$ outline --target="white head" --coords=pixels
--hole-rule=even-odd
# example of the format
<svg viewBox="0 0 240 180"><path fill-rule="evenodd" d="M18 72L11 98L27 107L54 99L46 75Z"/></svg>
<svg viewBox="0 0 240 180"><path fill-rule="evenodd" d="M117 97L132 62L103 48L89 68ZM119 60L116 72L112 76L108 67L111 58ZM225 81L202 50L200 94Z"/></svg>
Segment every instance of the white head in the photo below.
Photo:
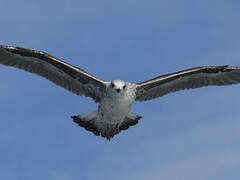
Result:
<svg viewBox="0 0 240 180"><path fill-rule="evenodd" d="M119 94L123 94L127 88L127 83L121 80L113 80L109 85L109 90L114 93Z"/></svg>

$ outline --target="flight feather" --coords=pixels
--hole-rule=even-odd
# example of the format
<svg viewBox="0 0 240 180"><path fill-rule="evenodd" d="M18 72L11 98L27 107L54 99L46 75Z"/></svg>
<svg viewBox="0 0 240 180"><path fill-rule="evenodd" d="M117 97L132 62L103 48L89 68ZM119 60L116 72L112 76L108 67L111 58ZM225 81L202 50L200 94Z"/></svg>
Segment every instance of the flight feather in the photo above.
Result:
<svg viewBox="0 0 240 180"><path fill-rule="evenodd" d="M214 85L218 86L235 84L240 82L240 67L234 67L225 65L227 66L206 66L193 68L161 76L159 76L153 79L139 83L137 83L136 90L136 101L143 101L153 99L164 95L173 92L179 91L179 90L199 88L205 86Z"/></svg>
<svg viewBox="0 0 240 180"><path fill-rule="evenodd" d="M6 46L0 45L0 63L7 66L11 66L22 69L26 71L34 73L46 78L58 85L78 95L82 95L90 97L94 99L94 101L99 102L101 97L101 93L105 90L105 81L97 78L83 70L79 68L69 64L63 61L44 52L27 49L18 47Z"/></svg>

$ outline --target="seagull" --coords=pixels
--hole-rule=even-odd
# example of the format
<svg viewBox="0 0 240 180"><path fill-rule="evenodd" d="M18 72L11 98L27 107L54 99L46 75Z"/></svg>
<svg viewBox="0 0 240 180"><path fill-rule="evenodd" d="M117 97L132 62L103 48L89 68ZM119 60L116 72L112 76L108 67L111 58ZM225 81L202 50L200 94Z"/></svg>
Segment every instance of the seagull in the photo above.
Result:
<svg viewBox="0 0 240 180"><path fill-rule="evenodd" d="M156 77L150 80L138 83L127 82L120 80L104 81L75 66L69 64L59 59L44 52L18 47L0 45L0 64L19 68L29 72L37 74L70 91L80 96L91 97L98 105L98 109L88 113L72 116L73 120L75 123L98 136L105 137L108 141L121 131L137 124L142 117L130 111L135 101L147 101L179 90L200 88L200 87L213 85L218 86L235 84L240 82L240 67L228 66L229 65L219 66L205 66L188 69L181 71Z"/></svg>

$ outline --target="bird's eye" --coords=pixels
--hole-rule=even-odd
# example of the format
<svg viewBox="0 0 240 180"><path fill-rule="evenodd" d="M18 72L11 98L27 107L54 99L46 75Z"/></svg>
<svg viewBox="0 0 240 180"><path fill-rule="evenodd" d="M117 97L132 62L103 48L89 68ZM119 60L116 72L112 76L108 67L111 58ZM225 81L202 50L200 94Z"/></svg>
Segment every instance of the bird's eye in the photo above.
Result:
<svg viewBox="0 0 240 180"><path fill-rule="evenodd" d="M123 89L126 89L126 85L125 86L124 84Z"/></svg>
<svg viewBox="0 0 240 180"><path fill-rule="evenodd" d="M112 82L111 85L112 89L114 86L114 84Z"/></svg>

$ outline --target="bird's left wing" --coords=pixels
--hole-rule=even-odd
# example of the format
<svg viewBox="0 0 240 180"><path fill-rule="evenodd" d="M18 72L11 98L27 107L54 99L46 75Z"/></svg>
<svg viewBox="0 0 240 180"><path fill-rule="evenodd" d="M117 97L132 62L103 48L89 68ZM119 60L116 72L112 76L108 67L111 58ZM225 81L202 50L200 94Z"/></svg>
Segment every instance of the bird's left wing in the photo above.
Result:
<svg viewBox="0 0 240 180"><path fill-rule="evenodd" d="M143 101L153 99L164 95L169 93L174 92L185 89L190 89L199 88L205 86L214 85L218 86L225 85L229 85L233 84L240 83L240 67L222 66L206 66L202 67L198 67L182 71L157 77L148 81L142 82L137 84L136 89L136 101Z"/></svg>
<svg viewBox="0 0 240 180"><path fill-rule="evenodd" d="M59 59L48 54L44 52L37 51L23 48L0 45L0 64L16 67L24 70L30 72L34 73L46 78L51 81L60 86L78 95L82 95L87 96L93 98L96 102L100 102L101 94L104 91L106 82L91 75L83 70L79 68L62 61Z"/></svg>

